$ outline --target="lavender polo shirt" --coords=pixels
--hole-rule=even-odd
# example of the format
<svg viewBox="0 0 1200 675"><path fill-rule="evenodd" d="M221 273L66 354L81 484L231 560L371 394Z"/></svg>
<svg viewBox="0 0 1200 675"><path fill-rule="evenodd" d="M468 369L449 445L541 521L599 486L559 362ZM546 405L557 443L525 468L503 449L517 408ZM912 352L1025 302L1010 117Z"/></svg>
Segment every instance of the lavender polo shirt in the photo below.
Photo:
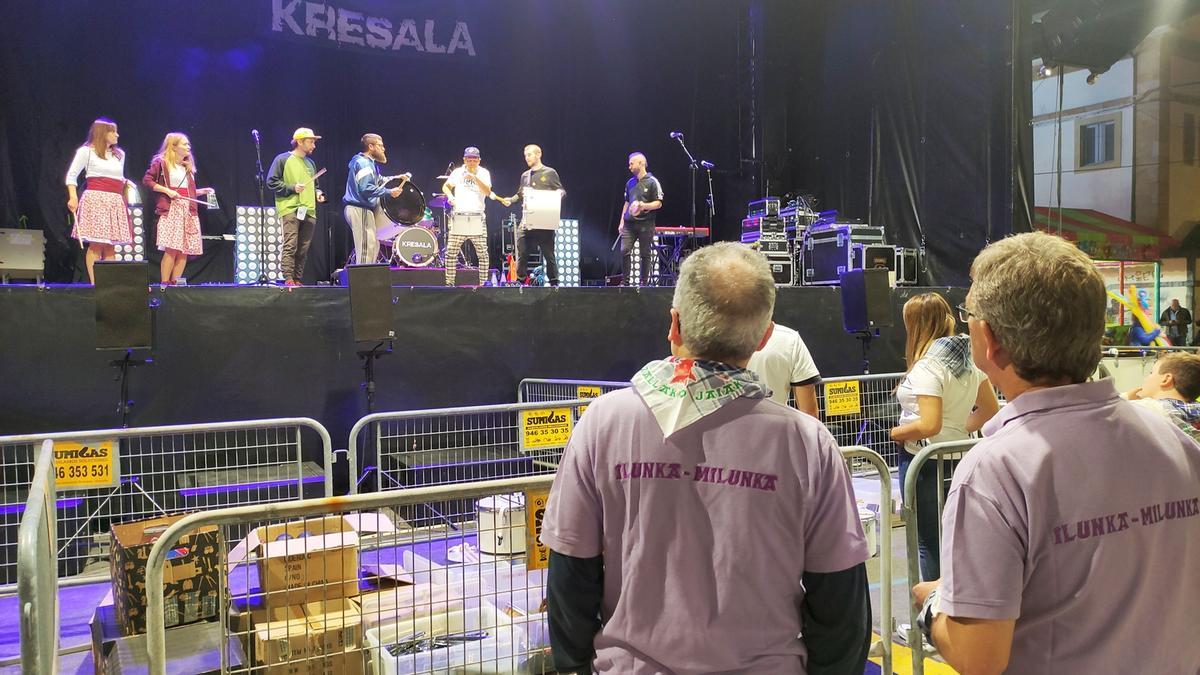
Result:
<svg viewBox="0 0 1200 675"><path fill-rule="evenodd" d="M1017 619L1008 673L1144 673L1193 675L1200 671L1200 446L1164 418L1119 398L1110 380L1026 392L1007 405L984 427L986 438L967 454L955 473L943 516L941 611L957 618Z"/></svg>
<svg viewBox="0 0 1200 675"><path fill-rule="evenodd" d="M797 636L801 632L802 572L835 572L860 564L868 558L848 472L832 436L817 420L771 400L739 398L664 440L660 427L638 393L631 389L606 394L591 404L573 433L560 465L544 519L542 541L559 553L585 558L604 555L603 627L595 639L595 668L601 673L805 672L806 650Z"/></svg>

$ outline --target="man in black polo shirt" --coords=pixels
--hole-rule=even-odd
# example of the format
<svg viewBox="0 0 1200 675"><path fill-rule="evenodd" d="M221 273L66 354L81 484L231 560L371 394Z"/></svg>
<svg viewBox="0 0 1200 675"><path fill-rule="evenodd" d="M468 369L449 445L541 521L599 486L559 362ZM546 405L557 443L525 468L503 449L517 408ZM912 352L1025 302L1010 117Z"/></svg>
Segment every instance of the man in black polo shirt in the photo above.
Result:
<svg viewBox="0 0 1200 675"><path fill-rule="evenodd" d="M651 267L654 261L653 238L655 231L655 211L662 207L663 192L658 179L647 171L647 159L640 151L629 155L629 169L633 176L627 183L625 189L625 203L618 228L621 235L622 257L622 269L624 284L632 286L631 271L633 242L638 242L640 259L640 286L648 285Z"/></svg>
<svg viewBox="0 0 1200 675"><path fill-rule="evenodd" d="M537 247L543 257L548 280L551 286L559 286L558 268L555 257L554 246L555 230L530 229L526 223L522 223L516 228L515 239L517 266L517 276L523 284L528 285L527 249L530 244ZM506 207L522 198L523 190L527 188L539 190L556 190L565 195L560 178L556 170L541 163L542 150L537 144L531 144L524 147L524 157L529 169L521 175L517 195L500 200Z"/></svg>

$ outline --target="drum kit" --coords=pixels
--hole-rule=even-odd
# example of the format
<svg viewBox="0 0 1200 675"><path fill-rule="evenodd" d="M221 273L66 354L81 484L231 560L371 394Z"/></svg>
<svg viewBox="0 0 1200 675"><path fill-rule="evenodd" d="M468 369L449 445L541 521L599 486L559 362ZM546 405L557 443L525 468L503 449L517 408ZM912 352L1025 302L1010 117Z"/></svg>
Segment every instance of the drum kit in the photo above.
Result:
<svg viewBox="0 0 1200 675"><path fill-rule="evenodd" d="M378 227L377 234L384 261L406 267L423 268L442 260L446 243L442 235L446 230L445 224L449 214L449 205L445 195L436 195L427 203L423 194L411 181L404 182L402 188L400 177L390 177L384 185L389 188L401 187L401 192L397 197L392 197L390 192L383 195L380 201L381 210L390 223ZM442 209L441 221L434 218L431 209ZM448 176L438 176L438 180L445 180Z"/></svg>

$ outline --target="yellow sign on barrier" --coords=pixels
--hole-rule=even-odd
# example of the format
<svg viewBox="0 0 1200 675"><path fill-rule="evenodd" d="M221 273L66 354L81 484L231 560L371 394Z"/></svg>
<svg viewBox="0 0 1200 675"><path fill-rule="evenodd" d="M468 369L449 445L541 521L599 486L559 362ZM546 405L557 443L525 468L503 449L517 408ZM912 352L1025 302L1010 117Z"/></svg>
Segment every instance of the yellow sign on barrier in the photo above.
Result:
<svg viewBox="0 0 1200 675"><path fill-rule="evenodd" d="M118 463L118 442L113 439L103 441L84 443L60 441L54 443L54 460L56 487L74 489L103 488L116 486L119 480Z"/></svg>
<svg viewBox="0 0 1200 675"><path fill-rule="evenodd" d="M596 385L578 385L577 388L576 398L582 399L589 398L598 398L602 393L601 387ZM578 415L582 415L587 408L587 406L585 405L578 408Z"/></svg>
<svg viewBox="0 0 1200 675"><path fill-rule="evenodd" d="M861 414L860 382L856 380L847 381L831 382L825 384L825 412L826 416L850 415Z"/></svg>
<svg viewBox="0 0 1200 675"><path fill-rule="evenodd" d="M530 410L521 411L523 449L549 448L564 447L572 431L572 420L571 407Z"/></svg>
<svg viewBox="0 0 1200 675"><path fill-rule="evenodd" d="M526 490L525 499L527 519L527 556L526 565L527 569L544 569L548 567L549 549L541 540L543 522L549 495L549 490Z"/></svg>

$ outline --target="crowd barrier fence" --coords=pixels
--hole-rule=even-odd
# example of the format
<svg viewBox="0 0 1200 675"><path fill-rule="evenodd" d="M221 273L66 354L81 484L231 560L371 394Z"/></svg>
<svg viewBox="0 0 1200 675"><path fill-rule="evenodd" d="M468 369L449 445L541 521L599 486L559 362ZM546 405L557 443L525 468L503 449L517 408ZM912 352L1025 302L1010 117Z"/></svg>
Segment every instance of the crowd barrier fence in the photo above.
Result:
<svg viewBox="0 0 1200 675"><path fill-rule="evenodd" d="M941 529L941 515L944 508L944 500L953 472L953 466L947 466L948 462L957 461L977 443L978 439L944 442L931 444L923 448L914 456L908 469L902 489L904 497L902 510L907 544L907 573L909 589L920 580L918 537L918 520L915 506L918 476L922 467L929 461L937 461L937 484L943 488L937 491L938 532L940 541ZM923 675L924 639L917 627L918 608L910 602L908 639L912 654L912 671L914 675Z"/></svg>
<svg viewBox="0 0 1200 675"><path fill-rule="evenodd" d="M25 673L58 673L58 651L59 617L57 574L46 572L53 569L52 561L57 547L57 533L55 521L55 477L53 461L53 443L47 440L40 445L29 492L29 497L18 531L17 545L18 549L17 572L21 671Z"/></svg>
<svg viewBox="0 0 1200 675"><path fill-rule="evenodd" d="M563 400L409 411L373 413L358 420L351 430L348 442L351 476L360 477L356 449L373 448L377 491L386 491L498 478L554 473L569 436L591 399ZM352 494L358 492L357 477L349 487Z"/></svg>
<svg viewBox="0 0 1200 675"><path fill-rule="evenodd" d="M53 441L52 466L56 478L55 513L57 552L47 563L67 585L95 580L88 565L104 561L102 574L108 575L107 549L111 524L232 505L256 504L332 495L332 446L328 430L312 419L299 417L227 422L0 436L0 455L4 471L0 481L0 525L14 534L32 492L37 450L46 440ZM17 547L10 543L0 549L0 595L15 593ZM303 460L302 434L305 429L315 434L321 446L320 463Z"/></svg>
<svg viewBox="0 0 1200 675"><path fill-rule="evenodd" d="M147 558L147 659L150 674L166 673L167 659L181 628L167 629L162 563L183 537L216 527L222 533L220 607L229 609L215 625L221 672L236 670L238 661L305 672L427 673L432 672L553 672L544 602L547 553L537 542L541 516L554 476L542 475L422 487L250 507L233 507L190 514L164 531ZM875 648L890 673L890 527L880 527L883 624L881 644ZM891 488L885 462L868 448L846 448L845 461L872 465L880 478L881 502L890 503ZM426 504L463 504L460 510L443 512L438 521L414 525L399 514ZM232 532L254 532L248 540L233 545ZM287 530L298 537L273 542L272 534ZM359 568L370 574L360 583Z"/></svg>
<svg viewBox="0 0 1200 675"><path fill-rule="evenodd" d="M518 384L517 403L538 402L593 398L612 391L629 387L631 383L624 381L525 378Z"/></svg>

